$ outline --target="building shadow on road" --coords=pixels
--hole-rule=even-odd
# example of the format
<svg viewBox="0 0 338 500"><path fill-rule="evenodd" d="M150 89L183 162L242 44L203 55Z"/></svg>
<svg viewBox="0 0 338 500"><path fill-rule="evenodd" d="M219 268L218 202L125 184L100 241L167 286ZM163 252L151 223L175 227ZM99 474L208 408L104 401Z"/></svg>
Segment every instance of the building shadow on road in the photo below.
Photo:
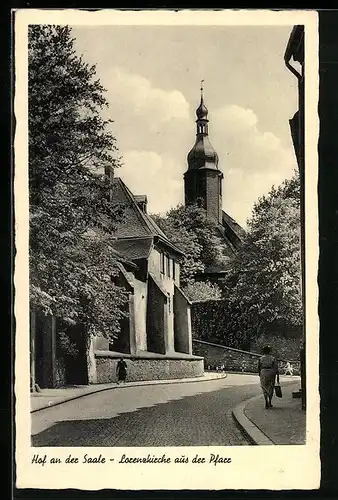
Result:
<svg viewBox="0 0 338 500"><path fill-rule="evenodd" d="M252 386L243 386L230 396L229 388L196 394L179 399L144 407L128 413L122 413L112 418L100 418L80 420L66 420L58 422L32 437L31 442L33 447L56 447L65 446L69 447L112 446L120 447L145 446L232 446L249 444L241 434L231 416L231 408L242 400L251 396L258 390Z"/></svg>

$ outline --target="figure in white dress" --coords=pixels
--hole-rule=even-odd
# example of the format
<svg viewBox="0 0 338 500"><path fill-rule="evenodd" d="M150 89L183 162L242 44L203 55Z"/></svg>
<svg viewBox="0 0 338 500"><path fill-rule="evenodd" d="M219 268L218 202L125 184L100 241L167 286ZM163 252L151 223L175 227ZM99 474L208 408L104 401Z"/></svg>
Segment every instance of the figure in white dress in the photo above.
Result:
<svg viewBox="0 0 338 500"><path fill-rule="evenodd" d="M285 366L284 369L284 374L287 375L293 376L293 368L290 362L288 361Z"/></svg>

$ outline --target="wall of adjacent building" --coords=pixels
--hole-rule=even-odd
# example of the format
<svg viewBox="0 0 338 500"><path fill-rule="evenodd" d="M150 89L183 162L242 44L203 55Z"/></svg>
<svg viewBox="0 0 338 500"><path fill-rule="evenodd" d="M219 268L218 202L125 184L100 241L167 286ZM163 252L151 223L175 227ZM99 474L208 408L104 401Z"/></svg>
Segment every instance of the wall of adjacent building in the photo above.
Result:
<svg viewBox="0 0 338 500"><path fill-rule="evenodd" d="M135 337L136 351L140 350L143 351L147 349L147 335L146 326L147 304L147 283L136 279L134 279L134 310L135 332Z"/></svg>
<svg viewBox="0 0 338 500"><path fill-rule="evenodd" d="M167 352L174 352L174 288L175 282L179 280L179 274L176 269L180 266L174 261L173 256L170 256L171 260L170 262L171 268L169 276L166 257L165 260L165 265L164 274L161 270L161 252L158 248L153 248L149 257L148 266L149 273L153 274L160 282L167 296L167 338L166 342L167 346ZM173 272L173 264L175 264L175 280L172 278Z"/></svg>
<svg viewBox="0 0 338 500"><path fill-rule="evenodd" d="M181 352L189 354L192 354L192 343L191 320L191 315L190 306L186 298L182 293L178 287L175 287L174 298L174 346L176 352Z"/></svg>

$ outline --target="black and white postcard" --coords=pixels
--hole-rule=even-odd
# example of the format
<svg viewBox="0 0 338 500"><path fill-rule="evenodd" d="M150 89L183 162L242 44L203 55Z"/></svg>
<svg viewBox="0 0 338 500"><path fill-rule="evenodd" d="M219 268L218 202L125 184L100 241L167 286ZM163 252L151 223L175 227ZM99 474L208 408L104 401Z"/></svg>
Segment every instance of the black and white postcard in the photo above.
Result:
<svg viewBox="0 0 338 500"><path fill-rule="evenodd" d="M317 270L318 266L317 159L318 123L318 40L316 11L206 11L22 10L14 11L15 117L14 195L15 199L15 408L17 488L98 490L181 489L317 489L320 481L319 435L318 312Z"/></svg>

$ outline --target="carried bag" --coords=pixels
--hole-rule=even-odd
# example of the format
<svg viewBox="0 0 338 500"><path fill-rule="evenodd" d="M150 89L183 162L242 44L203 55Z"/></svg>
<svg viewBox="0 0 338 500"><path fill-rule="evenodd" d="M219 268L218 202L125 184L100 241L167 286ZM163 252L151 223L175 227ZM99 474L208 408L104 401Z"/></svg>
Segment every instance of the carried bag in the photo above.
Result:
<svg viewBox="0 0 338 500"><path fill-rule="evenodd" d="M276 385L275 386L275 391L276 397L281 398L282 398L282 390L280 385L278 384Z"/></svg>

